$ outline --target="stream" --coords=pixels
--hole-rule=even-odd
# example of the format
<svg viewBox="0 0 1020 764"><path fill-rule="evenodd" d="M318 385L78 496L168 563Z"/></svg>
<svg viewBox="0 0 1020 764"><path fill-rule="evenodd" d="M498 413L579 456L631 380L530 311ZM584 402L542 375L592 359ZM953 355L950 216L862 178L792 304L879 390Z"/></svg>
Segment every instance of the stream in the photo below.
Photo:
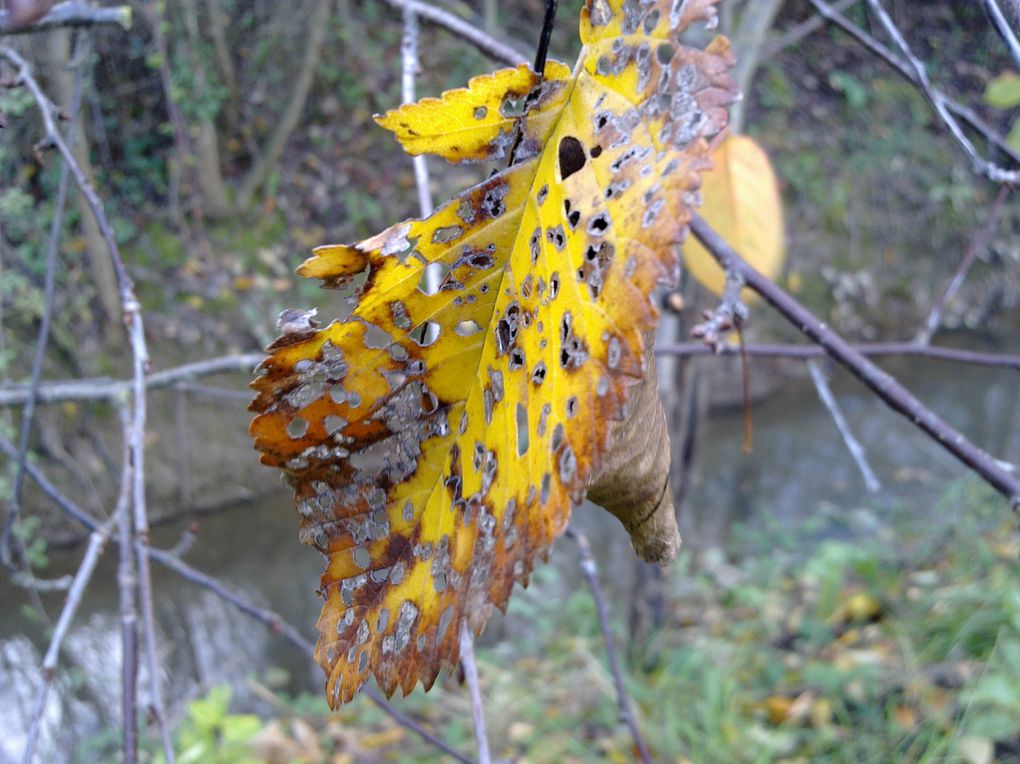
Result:
<svg viewBox="0 0 1020 764"><path fill-rule="evenodd" d="M770 516L792 526L820 511L850 513L864 506L877 513L894 504L918 513L929 512L950 481L967 474L965 468L885 406L845 372L830 367L833 390L884 489L872 496L807 374L789 361L797 375L778 392L753 405L754 446L751 455L742 455L743 411L717 411L706 423L698 448L697 471L686 501L682 525L688 548L724 544L731 525ZM321 672L284 640L207 592L154 564L154 585L165 698L177 719L187 700L222 682L235 684L239 699L258 710L258 699L244 699L245 678L278 667L286 672L283 690L320 692ZM277 613L314 641L319 602L314 593L322 566L321 557L297 541L296 516L289 495L282 491L199 519L198 538L182 559ZM119 627L116 581L116 547L111 544L102 558L65 645L46 709L40 746L43 761L119 724ZM995 456L1020 463L1020 376L1015 371L903 357L881 363L945 419ZM35 702L46 630L38 619L25 615L31 603L25 592L4 580L0 585L0 752L0 764L19 761ZM611 608L624 609L634 569L629 542L615 518L587 503L575 513L573 523L591 538ZM539 575L530 588L542 597L562 597L583 585L571 543L560 539L550 559L558 575ZM482 643L526 635L527 626L496 613ZM74 571L83 549L51 550L47 577ZM154 529L153 545L173 547L190 521L181 521ZM63 596L49 593L43 600L51 620L58 616ZM1020 353L1020 338L1015 337L991 350ZM148 682L143 665L139 687L144 707ZM957 336L957 344L975 344L975 340Z"/></svg>

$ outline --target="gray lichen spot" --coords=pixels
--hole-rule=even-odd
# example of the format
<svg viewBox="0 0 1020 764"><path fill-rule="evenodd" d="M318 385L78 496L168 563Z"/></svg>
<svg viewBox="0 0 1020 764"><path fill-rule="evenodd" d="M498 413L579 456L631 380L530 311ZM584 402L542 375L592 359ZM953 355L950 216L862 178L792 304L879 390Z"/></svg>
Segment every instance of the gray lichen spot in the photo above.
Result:
<svg viewBox="0 0 1020 764"><path fill-rule="evenodd" d="M324 428L327 435L330 436L334 434L343 428L347 424L347 420L340 416L335 414L330 414L324 417L323 422Z"/></svg>
<svg viewBox="0 0 1020 764"><path fill-rule="evenodd" d="M633 276L636 271L637 267L637 260L635 256L631 254L628 258L624 266L624 275L629 278Z"/></svg>
<svg viewBox="0 0 1020 764"><path fill-rule="evenodd" d="M522 403L518 402L516 408L516 421L518 449L518 455L521 456L527 452L529 445L529 435L527 409Z"/></svg>
<svg viewBox="0 0 1020 764"><path fill-rule="evenodd" d="M296 440L304 437L307 433L310 427L308 420L301 417L295 417L286 425L286 432L290 438Z"/></svg>
<svg viewBox="0 0 1020 764"><path fill-rule="evenodd" d="M608 392L609 386L609 380L607 376L603 375L599 379L596 384L596 393L598 397L603 397Z"/></svg>
<svg viewBox="0 0 1020 764"><path fill-rule="evenodd" d="M495 402L498 403L503 400L505 392L503 373L488 366L487 371Z"/></svg>
<svg viewBox="0 0 1020 764"><path fill-rule="evenodd" d="M483 391L483 403L484 417L487 425L491 425L494 403L493 394L491 389L488 385Z"/></svg>
<svg viewBox="0 0 1020 764"><path fill-rule="evenodd" d="M537 427L537 433L540 437L544 437L547 427L547 421L548 417L551 412L551 405L547 403L543 405L540 414L539 421Z"/></svg>
<svg viewBox="0 0 1020 764"><path fill-rule="evenodd" d="M447 575L445 571L439 571L434 578L434 586L436 593L441 593L447 589Z"/></svg>
<svg viewBox="0 0 1020 764"><path fill-rule="evenodd" d="M435 229L432 238L432 242L438 244L447 243L453 241L458 238L463 234L463 228L458 225L452 225Z"/></svg>
<svg viewBox="0 0 1020 764"><path fill-rule="evenodd" d="M653 222L665 204L664 200L660 198L647 207L642 218L642 227L645 228L649 227Z"/></svg>
<svg viewBox="0 0 1020 764"><path fill-rule="evenodd" d="M404 520L409 522L413 519L414 513L414 507L412 502L409 498L405 504L402 512L402 516Z"/></svg>
<svg viewBox="0 0 1020 764"><path fill-rule="evenodd" d="M544 473L542 480L540 494L540 502L543 504L547 503L549 499L551 491L551 477L550 473Z"/></svg>
<svg viewBox="0 0 1020 764"><path fill-rule="evenodd" d="M419 613L417 606L412 602L408 600L401 605L398 615L394 636L394 648L396 652L401 652L405 650L411 639L411 632Z"/></svg>
<svg viewBox="0 0 1020 764"><path fill-rule="evenodd" d="M553 431L550 443L550 447L553 452L555 452L563 442L565 434L565 430L562 423L557 423Z"/></svg>
<svg viewBox="0 0 1020 764"><path fill-rule="evenodd" d="M485 118L487 114L487 108L483 105L475 108L473 113L473 117L477 120L481 120Z"/></svg>
<svg viewBox="0 0 1020 764"><path fill-rule="evenodd" d="M449 605L444 610L440 617L437 630L437 643L442 642L445 636L447 630L452 620L453 614L453 606Z"/></svg>
<svg viewBox="0 0 1020 764"><path fill-rule="evenodd" d="M426 642L426 635L421 633L418 637L416 644L418 652L423 652L425 648Z"/></svg>
<svg viewBox="0 0 1020 764"><path fill-rule="evenodd" d="M412 325L411 321L404 303L398 300L394 300L389 305L392 318L395 326L406 331L410 329Z"/></svg>
<svg viewBox="0 0 1020 764"><path fill-rule="evenodd" d="M386 608L382 608L379 613L376 628L377 633L381 633L387 628L389 619L389 610Z"/></svg>
<svg viewBox="0 0 1020 764"><path fill-rule="evenodd" d="M564 447L559 459L559 469L560 479L562 483L567 484L571 483L576 475L577 471L577 460L572 448L569 444Z"/></svg>
<svg viewBox="0 0 1020 764"><path fill-rule="evenodd" d="M390 573L390 580L392 584L397 585L401 583L404 578L406 570L406 562L400 561L393 566Z"/></svg>
<svg viewBox="0 0 1020 764"><path fill-rule="evenodd" d="M358 672L363 672L367 668L368 660L368 651L362 651L359 656L358 663Z"/></svg>
<svg viewBox="0 0 1020 764"><path fill-rule="evenodd" d="M607 351L607 365L609 369L616 369L618 366L621 359L622 350L619 338L614 336L609 340Z"/></svg>
<svg viewBox="0 0 1020 764"><path fill-rule="evenodd" d="M380 255L385 256L407 252L413 247L407 237L411 229L411 223L403 223L391 231L380 251Z"/></svg>

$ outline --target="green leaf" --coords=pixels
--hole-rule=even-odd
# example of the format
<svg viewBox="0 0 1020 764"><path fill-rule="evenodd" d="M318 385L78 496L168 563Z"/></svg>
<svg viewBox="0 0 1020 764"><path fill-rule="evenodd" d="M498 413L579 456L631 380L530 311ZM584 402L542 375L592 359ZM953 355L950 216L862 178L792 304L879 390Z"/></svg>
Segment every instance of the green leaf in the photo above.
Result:
<svg viewBox="0 0 1020 764"><path fill-rule="evenodd" d="M1014 72L1006 72L989 81L984 96L985 103L996 108L1007 109L1020 105L1020 75Z"/></svg>

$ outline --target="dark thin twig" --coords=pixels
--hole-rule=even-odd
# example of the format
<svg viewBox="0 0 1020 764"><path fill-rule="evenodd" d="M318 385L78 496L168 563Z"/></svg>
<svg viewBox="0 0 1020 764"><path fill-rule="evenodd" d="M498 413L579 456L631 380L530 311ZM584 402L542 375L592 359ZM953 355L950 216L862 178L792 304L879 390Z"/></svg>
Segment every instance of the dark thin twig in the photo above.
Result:
<svg viewBox="0 0 1020 764"><path fill-rule="evenodd" d="M629 729L634 743L644 764L652 764L652 759L641 733L625 686L614 643L605 602L598 576L596 563L587 536L568 527L565 535L573 540L578 548L580 560L580 569L590 587L596 607L608 660L617 697L621 718Z"/></svg>
<svg viewBox="0 0 1020 764"><path fill-rule="evenodd" d="M254 604L235 592L219 580L189 565L170 552L149 546L144 548L147 556L189 581L210 591L242 612L266 626L270 631L282 637L306 655L311 656L314 652L314 647L297 629L272 611ZM456 750L385 700L374 688L366 686L361 691L396 722L409 729L426 741L462 764L472 764L472 760ZM35 464L28 463L27 473L43 492L62 510L90 531L96 531L101 524L60 491ZM15 446L0 434L0 451L10 458L17 453Z"/></svg>
<svg viewBox="0 0 1020 764"><path fill-rule="evenodd" d="M899 356L922 357L941 361L1020 370L1020 356L991 353L944 347L920 345L914 342L856 344L851 346L856 352L869 357L892 357ZM746 344L746 355L753 357L770 357L803 360L827 356L826 350L814 345L774 344ZM696 356L701 355L735 355L741 351L737 346L721 343L714 348L706 346L703 342L661 344L655 348L656 355Z"/></svg>
<svg viewBox="0 0 1020 764"><path fill-rule="evenodd" d="M486 55L500 62L513 66L528 62L528 58L517 50L486 33L481 29L451 13L419 0L383 0L389 5L398 9L409 9L422 18L444 28L473 45Z"/></svg>
<svg viewBox="0 0 1020 764"><path fill-rule="evenodd" d="M964 256L942 294L932 308L923 328L914 341L927 346L941 325L944 309L962 286L971 268L980 254L988 245L995 231L1006 200L1011 190L1010 186L1004 184L1000 188L990 210L986 223L972 240Z"/></svg>
<svg viewBox="0 0 1020 764"><path fill-rule="evenodd" d="M544 72L548 51L555 20L558 3L558 0L546 0L544 17L540 37L535 56L533 70L540 75Z"/></svg>
<svg viewBox="0 0 1020 764"><path fill-rule="evenodd" d="M1020 481L1005 464L993 458L930 410L893 377L873 364L786 292L752 267L716 233L699 215L695 214L691 222L691 231L725 270L740 274L748 286L759 294L794 326L821 347L871 389L891 408L904 416L974 471L1009 500L1013 507L1020 507Z"/></svg>
<svg viewBox="0 0 1020 764"><path fill-rule="evenodd" d="M771 41L765 48L762 58L766 60L797 44L827 24L825 18L817 12L804 21L797 24L784 31L781 36ZM861 0L838 0L832 7L837 12L843 13Z"/></svg>
<svg viewBox="0 0 1020 764"><path fill-rule="evenodd" d="M809 0L819 13L856 39L873 53L887 62L905 78L916 85L920 86L915 70L906 62L873 37L853 23L823 0ZM977 115L973 110L948 97L938 89L932 87L932 91L938 98L948 111L966 122L999 150L1015 162L1020 164L1020 154L997 132Z"/></svg>
<svg viewBox="0 0 1020 764"><path fill-rule="evenodd" d="M62 233L69 181L69 165L62 161L46 255L43 297L43 308L30 375L29 394L21 417L18 447L19 451L13 489L0 541L0 559L12 566L16 561L11 558L12 530L19 515L25 475L25 464L32 432L39 385L41 380L42 368L48 344L53 311L59 245ZM72 58L76 66L69 120L67 131L68 139L73 144L81 103L85 38L82 36L77 40Z"/></svg>

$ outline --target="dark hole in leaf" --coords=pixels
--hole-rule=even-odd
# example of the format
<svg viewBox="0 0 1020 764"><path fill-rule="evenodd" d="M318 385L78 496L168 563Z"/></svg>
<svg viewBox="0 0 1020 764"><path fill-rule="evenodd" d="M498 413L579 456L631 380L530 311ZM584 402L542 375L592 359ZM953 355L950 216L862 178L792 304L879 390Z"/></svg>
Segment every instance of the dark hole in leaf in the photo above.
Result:
<svg viewBox="0 0 1020 764"><path fill-rule="evenodd" d="M566 136L559 142L559 151L558 155L561 178L564 180L582 168L586 162L586 158L584 150L579 140L572 136Z"/></svg>
<svg viewBox="0 0 1020 764"><path fill-rule="evenodd" d="M518 442L518 454L522 455L527 452L529 444L528 419L527 410L524 405L518 402L516 410L516 419Z"/></svg>
<svg viewBox="0 0 1020 764"><path fill-rule="evenodd" d="M591 149L590 154L593 159L598 158L601 154L603 150L601 146L596 145Z"/></svg>

